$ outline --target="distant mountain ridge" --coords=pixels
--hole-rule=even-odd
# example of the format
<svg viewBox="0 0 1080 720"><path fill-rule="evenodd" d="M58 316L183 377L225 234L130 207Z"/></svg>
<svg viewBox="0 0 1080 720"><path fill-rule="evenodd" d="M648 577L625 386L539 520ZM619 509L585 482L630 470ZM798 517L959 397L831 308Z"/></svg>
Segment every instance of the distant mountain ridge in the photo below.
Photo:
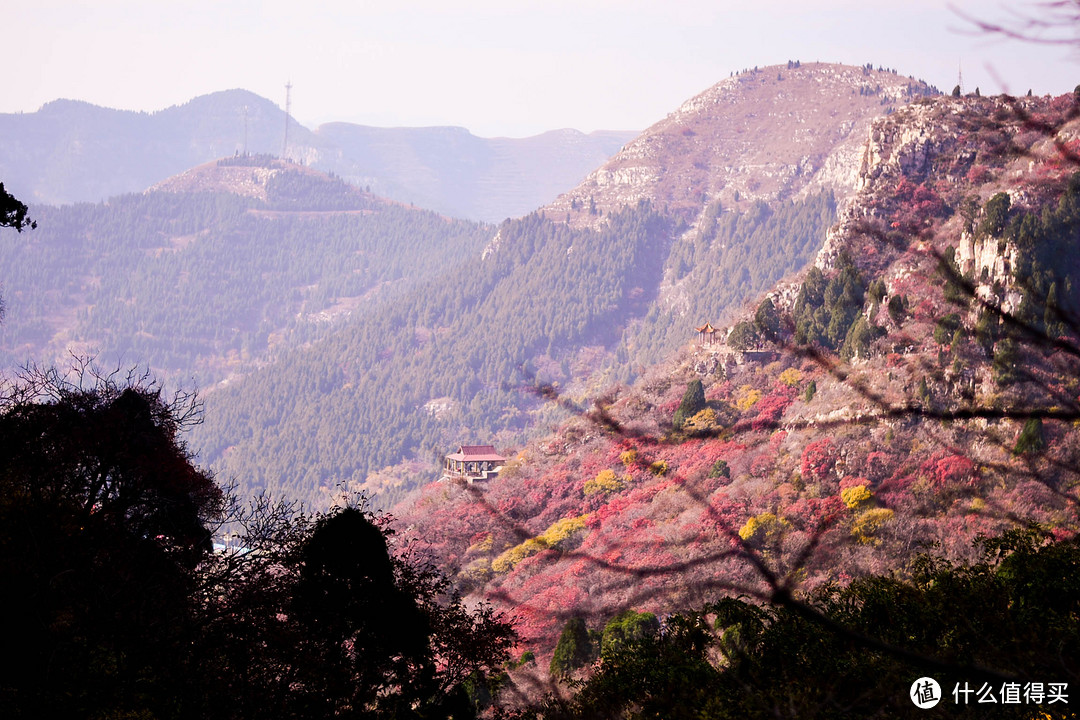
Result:
<svg viewBox="0 0 1080 720"><path fill-rule="evenodd" d="M79 101L59 100L48 103L35 113L0 115L0 129L5 141L0 147L0 170L7 186L28 202L54 204L88 201L93 202L124 193L139 192L168 177L208 161L243 150L245 106L247 110L248 128L247 144L250 151L280 153L285 115L271 102L247 91L235 90L205 96L152 114L108 109ZM293 130L298 140L310 142L310 132L299 126Z"/></svg>
<svg viewBox="0 0 1080 720"><path fill-rule="evenodd" d="M282 154L286 114L274 103L251 92L237 89L213 93L154 113L114 110L79 101L57 100L43 105L36 113L0 114L0 176L12 191L29 202L52 204L94 201L129 192L139 192L171 176L212 160L242 152ZM528 213L573 185L634 136L634 132L596 132L587 135L574 130L559 130L528 138L478 138L462 128L377 128L345 123L329 123L313 131L290 119L288 156L313 167L336 174L375 193L457 217L495 221Z"/></svg>
<svg viewBox="0 0 1080 720"><path fill-rule="evenodd" d="M315 166L330 170L355 184L370 188L378 194L452 215L492 222L524 215L571 187L635 136L635 132L601 131L585 134L573 129L554 130L528 138L479 138L460 127L406 128L382 128L342 123L328 123L317 128L316 139L322 144L309 161Z"/></svg>

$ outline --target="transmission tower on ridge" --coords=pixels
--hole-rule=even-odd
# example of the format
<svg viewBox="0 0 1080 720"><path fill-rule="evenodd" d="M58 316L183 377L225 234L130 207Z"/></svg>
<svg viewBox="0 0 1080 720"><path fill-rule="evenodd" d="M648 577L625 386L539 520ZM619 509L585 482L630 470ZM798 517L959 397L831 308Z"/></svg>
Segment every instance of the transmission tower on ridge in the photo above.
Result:
<svg viewBox="0 0 1080 720"><path fill-rule="evenodd" d="M289 121L291 109L291 80L285 84L286 93L285 116L285 129L283 146L282 159L288 159L287 149L288 147L288 139Z"/></svg>
<svg viewBox="0 0 1080 720"><path fill-rule="evenodd" d="M960 94L963 95L964 91L962 77L962 63L958 59L958 80L957 85L960 89Z"/></svg>

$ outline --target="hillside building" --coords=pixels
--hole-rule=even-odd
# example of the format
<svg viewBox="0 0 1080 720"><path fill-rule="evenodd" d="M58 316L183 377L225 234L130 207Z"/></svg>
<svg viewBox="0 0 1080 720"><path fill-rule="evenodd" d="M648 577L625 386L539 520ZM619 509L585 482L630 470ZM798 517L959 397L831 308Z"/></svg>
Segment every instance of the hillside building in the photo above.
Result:
<svg viewBox="0 0 1080 720"><path fill-rule="evenodd" d="M486 481L495 477L502 468L505 458L496 453L494 446L490 445L461 445L457 452L445 455L442 479L446 480L461 479L471 484L477 482Z"/></svg>
<svg viewBox="0 0 1080 720"><path fill-rule="evenodd" d="M720 342L720 332L712 326L710 322L706 322L703 326L695 328L699 335L699 343L703 346L709 346Z"/></svg>

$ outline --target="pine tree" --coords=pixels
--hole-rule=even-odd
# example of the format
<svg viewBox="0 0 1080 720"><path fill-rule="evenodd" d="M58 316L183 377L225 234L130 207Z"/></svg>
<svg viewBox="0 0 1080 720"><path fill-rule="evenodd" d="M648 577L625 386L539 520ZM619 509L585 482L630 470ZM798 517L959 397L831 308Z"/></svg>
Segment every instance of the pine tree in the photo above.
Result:
<svg viewBox="0 0 1080 720"><path fill-rule="evenodd" d="M706 402L702 383L700 379L695 379L689 383L680 404L675 413L673 420L673 425L677 430L682 428L686 420L692 417L705 408Z"/></svg>
<svg viewBox="0 0 1080 720"><path fill-rule="evenodd" d="M596 652L584 620L579 617L572 617L565 625L554 651L550 665L550 672L553 678L564 678L570 675L573 671L585 666L595 658Z"/></svg>
<svg viewBox="0 0 1080 720"><path fill-rule="evenodd" d="M1030 453L1038 453L1045 449L1045 441L1041 418L1029 418L1025 423L1018 438L1013 451L1013 455L1018 455Z"/></svg>
<svg viewBox="0 0 1080 720"><path fill-rule="evenodd" d="M780 330L780 326L781 322L779 313L771 299L767 297L758 307L755 314L754 325L759 334L766 339L771 340L775 340Z"/></svg>
<svg viewBox="0 0 1080 720"><path fill-rule="evenodd" d="M1046 333L1049 338L1057 338L1066 333L1065 325L1061 321L1061 311L1058 298L1057 283L1052 281L1049 288L1045 302L1043 321Z"/></svg>

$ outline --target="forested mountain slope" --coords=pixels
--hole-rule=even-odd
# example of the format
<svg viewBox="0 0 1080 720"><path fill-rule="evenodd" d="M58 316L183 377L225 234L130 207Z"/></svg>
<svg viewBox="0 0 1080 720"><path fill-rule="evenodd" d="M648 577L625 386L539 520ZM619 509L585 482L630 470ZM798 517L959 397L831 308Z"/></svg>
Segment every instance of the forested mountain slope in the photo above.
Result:
<svg viewBox="0 0 1080 720"><path fill-rule="evenodd" d="M106 203L34 208L37 230L7 235L0 245L1 285L8 312L0 326L0 364L8 368L31 362L64 361L69 352L94 355L102 365L144 365L164 380L208 387L236 372L247 371L267 361L274 347L301 343L331 319L364 312L379 298L392 295L414 281L439 274L461 257L477 253L491 232L487 227L397 205L361 192L338 179L261 155L213 163L167 184L172 190L116 197Z"/></svg>
<svg viewBox="0 0 1080 720"><path fill-rule="evenodd" d="M871 120L890 113L914 99L938 94L936 89L919 80L877 67L789 61L786 66L771 66L740 72L699 94L647 130L579 184L545 208L545 212L579 227L603 223L604 212L645 199L680 223L654 304L647 317L627 328L628 353L639 368L658 361L682 343L688 327L725 321L745 300L767 290L786 273L804 266L817 250L837 208L854 189Z"/></svg>
<svg viewBox="0 0 1080 720"><path fill-rule="evenodd" d="M960 562L980 557L974 539L1034 521L1055 538L1072 537L1079 529L1077 488L1079 347L1080 130L1076 98L943 98L921 100L874 124L857 178L859 190L810 268L778 286L734 324L726 344L688 347L629 387L620 387L552 434L521 449L498 479L479 487L435 482L398 509L399 522L468 588L514 612L527 646L537 651L543 669L564 624L578 616L595 632L622 610L699 608L725 594L746 593L783 604L800 593L864 575L902 569L915 553L928 548ZM527 688L526 668L514 676Z"/></svg>
<svg viewBox="0 0 1080 720"><path fill-rule="evenodd" d="M441 452L457 439L519 438L540 404L534 385L596 371L584 346L615 346L628 319L645 312L656 284L671 227L647 205L614 214L602 230L572 229L536 214L502 225L503 248L482 258L475 255L359 319L351 320L311 345L280 354L272 365L207 397L207 421L195 437L206 458L250 488L260 488L325 504L341 483L354 490L364 487L370 473L409 457L421 459L420 480L429 477Z"/></svg>
<svg viewBox="0 0 1080 720"><path fill-rule="evenodd" d="M677 226L645 204L613 214L599 229L574 228L536 214L504 224L482 256L465 257L459 265L370 312L327 327L320 340L277 356L275 363L207 397L207 422L195 435L208 460L253 488L264 488L324 504L338 485L381 492L383 504L400 498L404 491L431 478L442 454L458 442L482 441L513 447L531 435L534 424L557 419L559 412L537 401L536 386L551 383L581 398L594 396L613 381L632 378L648 352L661 353L692 335L693 324L657 310L656 297L666 263ZM771 209L762 204L752 212L727 215L712 239L693 246L719 263L697 265L702 300L721 310L805 263L819 245L836 207L830 195ZM414 460L382 477L369 476L404 459ZM654 333L640 332L640 343L625 330L635 322Z"/></svg>
<svg viewBox="0 0 1080 720"><path fill-rule="evenodd" d="M244 481L320 503L340 484L382 491L384 503L431 476L446 449L460 442L482 441L511 446L521 443L537 419L550 418L528 387L550 382L580 398L591 397L614 380L628 380L646 364L680 346L700 322L717 319L811 259L836 215L837 200L831 191L800 183L801 196L777 193L725 203L719 196L731 147L723 138L697 152L697 159L715 178L716 198L693 186L664 197L667 213L646 196L623 206L620 195L582 211L591 222L578 222L556 207L501 226L481 257L358 323L280 361L208 401L207 456ZM846 111L834 118L814 111L805 122L819 135L848 138L852 117L867 119L906 97L930 91L918 82L866 68L816 67L794 68L785 86L795 113L803 95L813 96L813 108L827 101ZM728 98L746 97L746 108L705 108L666 119L634 143L661 146L669 136L705 135L735 121L754 126L755 153L774 153L771 128L781 129L778 118L760 112L755 96L772 91L770 84L720 83ZM294 414L260 413L259 407L282 407L279 398L289 398ZM858 160L845 157L822 164L857 171ZM416 460L378 478L371 474L404 458ZM784 68L767 68L752 76L773 77ZM797 162L794 156L776 150L781 162Z"/></svg>

